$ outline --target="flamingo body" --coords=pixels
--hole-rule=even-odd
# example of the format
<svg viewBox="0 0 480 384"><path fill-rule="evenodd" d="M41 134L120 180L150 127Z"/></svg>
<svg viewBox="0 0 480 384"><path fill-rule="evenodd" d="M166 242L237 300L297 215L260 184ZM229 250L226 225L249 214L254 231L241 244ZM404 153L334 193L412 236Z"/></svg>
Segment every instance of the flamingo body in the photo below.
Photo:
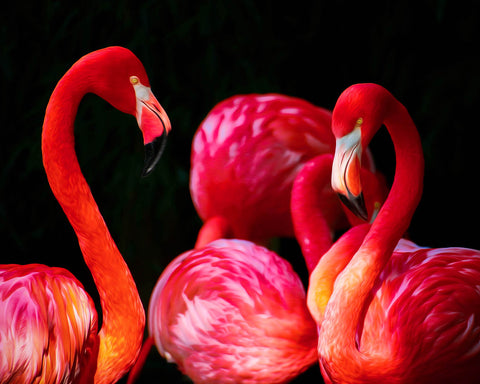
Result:
<svg viewBox="0 0 480 384"><path fill-rule="evenodd" d="M163 272L155 288L150 301L148 322L150 334L154 336L157 347L162 355L174 363L196 383L286 383L316 361L316 327L307 310L303 286L290 264L271 251L247 241L239 240L217 240L202 248L187 252L177 257Z"/></svg>
<svg viewBox="0 0 480 384"><path fill-rule="evenodd" d="M474 383L480 372L480 288L480 251L463 248L446 248L438 249L421 247L410 241L401 239L372 291L372 298L368 305L363 322L358 328L355 337L359 353L354 362L350 353L344 353L333 344L320 339L320 365L328 382L370 383L386 380L393 383ZM343 294L352 294L357 285L352 284L349 291L346 287ZM331 327L330 318L322 322L322 327ZM335 305L331 301L329 312L334 310Z"/></svg>
<svg viewBox="0 0 480 384"><path fill-rule="evenodd" d="M305 161L316 155L334 152L334 139L330 129L331 113L302 99L276 94L232 96L216 105L201 124L193 139L191 158L190 189L193 201L198 213L204 222L218 216L223 217L228 225L231 237L263 242L274 236L294 236L289 209L291 189L295 177ZM332 229L337 229L346 223L339 204L330 187L326 186L322 196L328 209L324 213Z"/></svg>
<svg viewBox="0 0 480 384"><path fill-rule="evenodd" d="M91 364L98 354L97 315L93 301L73 275L63 268L52 268L37 264L23 265L11 265L1 265L0 272L1 302L0 331L0 361L1 383L32 383L39 378L48 383L64 383L77 382L82 372L85 382L92 382L96 366ZM85 375L86 369L90 374Z"/></svg>
<svg viewBox="0 0 480 384"><path fill-rule="evenodd" d="M480 275L480 252L471 249L459 248L445 248L441 249L423 248L402 239L388 263L380 275L374 295L366 314L359 344L361 352L371 356L378 355L406 368L398 382L467 383L480 375ZM377 342L384 339L389 345Z"/></svg>

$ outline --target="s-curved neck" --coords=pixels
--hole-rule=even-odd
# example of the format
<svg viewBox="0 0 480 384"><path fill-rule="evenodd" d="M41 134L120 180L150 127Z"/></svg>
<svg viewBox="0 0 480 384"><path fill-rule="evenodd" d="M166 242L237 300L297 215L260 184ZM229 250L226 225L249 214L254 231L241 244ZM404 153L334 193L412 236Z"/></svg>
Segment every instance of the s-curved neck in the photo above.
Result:
<svg viewBox="0 0 480 384"><path fill-rule="evenodd" d="M325 193L325 189L330 187L331 172L333 157L330 153L316 157L307 162L297 175L292 188L291 207L292 220L294 225L295 235L298 240L308 268L309 274L314 270L322 256L328 251L332 244L332 233L329 227L327 219L323 213L328 210L329 200L320 199L320 196ZM361 172L362 183L364 183L364 196L370 217L375 216L377 208L384 201L385 191L384 180L380 175L362 167ZM357 217L342 204L342 207L350 225L354 226L365 224L365 221ZM346 264L350 259L353 253L344 258Z"/></svg>
<svg viewBox="0 0 480 384"><path fill-rule="evenodd" d="M405 108L386 91L383 97L390 99L385 104L388 108L384 113L385 118L383 122L390 133L396 154L396 168L394 182L388 197L360 247L344 270L336 280L334 290L326 309L320 336L319 351L322 359L329 365L335 365L337 373L346 370L340 366L350 367L352 372L361 373L379 378L384 374L389 375L387 371L395 369L395 363L389 356L384 362L380 356L374 357L361 352L361 344L357 346L361 339L357 333L361 332L364 317L375 282L391 256L393 251L399 240L408 227L413 214L421 196L423 181L423 157L420 139L414 124ZM357 365L354 369L351 365Z"/></svg>
<svg viewBox="0 0 480 384"><path fill-rule="evenodd" d="M301 247L310 276L308 307L317 324L321 324L323 320L323 313L332 293L335 280L339 274L345 267L361 244L370 226L359 219L349 216L348 218L351 225L356 227L350 231L332 246L332 236L326 219L323 214L325 202L318 198L323 190L329 186L333 159L333 155L321 155L306 163L296 178L292 190L291 211L296 237ZM376 202L381 203L383 199L383 185L371 171L361 169L362 179L366 182L364 190L367 204L371 212ZM347 214L348 209L342 206Z"/></svg>
<svg viewBox="0 0 480 384"><path fill-rule="evenodd" d="M42 148L43 162L50 186L55 196L65 213L75 232L86 263L91 272L99 293L103 316L103 324L99 333L100 343L95 383L116 382L130 367L136 358L141 344L145 320L145 315L136 286L128 268L114 242L101 215L87 183L80 169L74 146L74 120L80 101L87 92L95 92L95 85L92 80L97 78L92 71L93 66L83 66L77 62L59 82L50 99L46 112L42 136Z"/></svg>
<svg viewBox="0 0 480 384"><path fill-rule="evenodd" d="M361 248L359 253L363 250L376 249L377 258L375 259L382 269L390 257L398 241L408 228L413 215L422 195L424 171L424 160L420 137L412 120L405 107L396 100L389 93L387 97L393 98L390 102L390 109L387 114L384 122L393 142L396 155L396 162L395 175L392 187L388 196Z"/></svg>
<svg viewBox="0 0 480 384"><path fill-rule="evenodd" d="M296 237L298 240L310 275L324 253L328 250L332 243L332 234L323 213L325 207L322 206L321 192L329 185L333 157L330 155L321 155L306 163L298 174L292 187L291 206L291 213Z"/></svg>

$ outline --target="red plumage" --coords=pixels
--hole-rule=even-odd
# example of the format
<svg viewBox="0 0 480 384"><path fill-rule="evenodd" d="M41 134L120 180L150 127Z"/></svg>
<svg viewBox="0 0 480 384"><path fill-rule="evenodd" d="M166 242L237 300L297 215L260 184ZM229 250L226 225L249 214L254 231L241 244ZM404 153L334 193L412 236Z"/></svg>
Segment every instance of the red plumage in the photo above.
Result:
<svg viewBox="0 0 480 384"><path fill-rule="evenodd" d="M334 138L330 129L331 113L302 99L276 94L234 96L219 103L211 110L198 129L193 139L191 156L190 189L195 208L204 222L217 217L222 217L227 225L229 237L247 239L262 243L275 236L294 236L289 208L291 187L297 173L308 159L323 153L334 153ZM339 202L330 187L326 186L321 198L325 200L325 214L332 230L338 229L346 224Z"/></svg>
<svg viewBox="0 0 480 384"><path fill-rule="evenodd" d="M79 282L67 270L34 264L24 266L8 264L0 266L0 383L114 383L132 366L140 350L145 320L144 310L131 274L109 232L80 169L74 147L73 124L78 106L85 93L92 92L105 99L118 109L136 116L144 137L152 138L159 135L166 135L170 128L168 118L150 91L148 80L142 64L129 50L121 47L109 47L89 54L77 61L58 83L47 106L42 135L42 148L43 162L51 189L64 211L77 236L82 253L95 281L101 301L103 322L101 330L97 333L97 314L92 300ZM151 113L142 109L155 107L154 119Z"/></svg>
<svg viewBox="0 0 480 384"><path fill-rule="evenodd" d="M0 330L0 361L1 383L31 383L41 376L46 383L66 383L77 382L81 376L88 382L92 382L96 367L93 363L98 353L97 315L94 303L79 281L67 270L38 264L22 265L1 265L0 272L1 301Z"/></svg>
<svg viewBox="0 0 480 384"><path fill-rule="evenodd" d="M418 133L406 109L385 89L375 84L359 84L348 88L340 97L333 112L332 129L337 138L337 145L332 172L332 186L347 199L356 200L352 207L358 207L358 195L353 194L361 184L356 160L380 126L384 123L392 137L397 159L395 177L391 191L371 227L359 227L351 229L324 254L311 275L308 293L308 306L319 326L319 361L326 381L334 383L477 383L480 372L480 251L462 248L424 249L413 243L400 238L406 230L421 196L423 176L423 156Z"/></svg>

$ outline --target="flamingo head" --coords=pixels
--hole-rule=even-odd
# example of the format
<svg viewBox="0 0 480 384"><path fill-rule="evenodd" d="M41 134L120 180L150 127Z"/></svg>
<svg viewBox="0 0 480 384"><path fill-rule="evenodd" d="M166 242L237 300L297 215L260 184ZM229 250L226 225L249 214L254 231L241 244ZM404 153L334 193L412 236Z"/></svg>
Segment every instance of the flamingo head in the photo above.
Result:
<svg viewBox="0 0 480 384"><path fill-rule="evenodd" d="M342 93L337 102L332 115L332 130L336 138L336 146L332 170L332 187L337 193L342 201L351 211L364 220L368 219L360 178L362 152L368 145L373 136L382 124L388 108L386 104L388 100L385 96L386 89L376 84L357 84L348 88Z"/></svg>
<svg viewBox="0 0 480 384"><path fill-rule="evenodd" d="M92 85L89 90L104 99L117 109L136 117L139 127L143 134L145 149L145 162L142 176L147 176L154 168L162 154L166 141L167 134L171 129L171 124L166 113L150 89L150 84L144 66L136 56L128 49L121 47L109 47L91 53L79 61L77 65L91 65L91 71L84 71L90 75L86 82Z"/></svg>

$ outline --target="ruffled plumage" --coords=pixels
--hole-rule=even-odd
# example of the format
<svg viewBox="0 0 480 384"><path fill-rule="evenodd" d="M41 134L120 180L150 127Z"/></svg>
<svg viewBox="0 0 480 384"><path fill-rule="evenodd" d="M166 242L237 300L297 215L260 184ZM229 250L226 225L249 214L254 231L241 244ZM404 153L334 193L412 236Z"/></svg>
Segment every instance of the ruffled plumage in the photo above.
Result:
<svg viewBox="0 0 480 384"><path fill-rule="evenodd" d="M52 268L37 264L23 265L11 265L1 265L0 272L0 360L1 383L30 383L41 378L40 382L51 383L69 383L79 379L80 375L96 367L96 356L98 352L97 316L93 301L84 290L82 284L69 272L61 268Z"/></svg>
<svg viewBox="0 0 480 384"><path fill-rule="evenodd" d="M174 363L196 383L278 383L287 382L315 362L317 358L316 347L317 343L316 326L306 308L304 289L300 280L289 264L274 253L247 241L235 240L218 240L201 249L187 252L177 257L162 274L152 295L149 310L149 329L161 354Z"/></svg>

